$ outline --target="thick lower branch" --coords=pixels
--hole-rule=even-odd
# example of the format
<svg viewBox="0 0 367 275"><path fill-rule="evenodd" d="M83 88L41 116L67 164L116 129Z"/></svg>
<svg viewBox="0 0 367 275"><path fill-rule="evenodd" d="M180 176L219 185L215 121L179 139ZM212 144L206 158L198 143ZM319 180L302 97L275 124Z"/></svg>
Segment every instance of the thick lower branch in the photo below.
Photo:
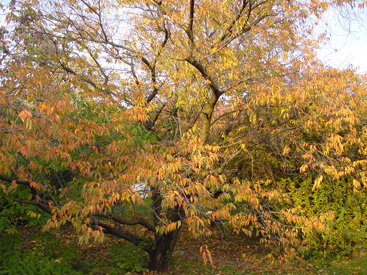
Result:
<svg viewBox="0 0 367 275"><path fill-rule="evenodd" d="M143 244L145 245L141 248L148 253L152 253L153 249L151 244L153 243L152 239L148 238L143 238L132 233L128 231L112 226L109 225L103 222L102 222L95 219L91 221L91 227L95 229L98 229L98 227L102 227L104 233L107 234L119 237L137 246Z"/></svg>
<svg viewBox="0 0 367 275"><path fill-rule="evenodd" d="M52 214L51 211L51 207L49 207L49 206L38 202L38 203L36 202L24 201L14 200L20 203L27 204L35 206L39 208L45 212L50 213L48 214Z"/></svg>
<svg viewBox="0 0 367 275"><path fill-rule="evenodd" d="M2 180L10 183L14 181L18 184L28 186L30 187L30 182L25 180L19 180L15 179L0 175L0 180Z"/></svg>
<svg viewBox="0 0 367 275"><path fill-rule="evenodd" d="M126 225L139 225L143 226L147 229L152 232L155 232L155 228L154 225L141 218L137 218L129 220L128 219L124 219L115 215L111 214L98 213L94 216L102 217L106 218L111 219L115 222Z"/></svg>
<svg viewBox="0 0 367 275"><path fill-rule="evenodd" d="M0 180L6 181L6 182L10 183L14 182L17 184L29 187L30 189L31 195L32 193L32 197L38 204L40 201L41 200L37 189L31 186L31 182L26 180L20 180L12 178L7 177L2 175L0 175Z"/></svg>

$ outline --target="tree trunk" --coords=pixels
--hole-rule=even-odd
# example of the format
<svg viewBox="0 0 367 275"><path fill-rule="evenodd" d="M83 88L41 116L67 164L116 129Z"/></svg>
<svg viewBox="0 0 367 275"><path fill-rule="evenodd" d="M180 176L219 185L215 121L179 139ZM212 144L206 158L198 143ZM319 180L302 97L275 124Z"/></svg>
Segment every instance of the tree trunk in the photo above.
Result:
<svg viewBox="0 0 367 275"><path fill-rule="evenodd" d="M216 104L218 100L218 97L214 94L212 94L209 101L207 102L202 111L201 116L201 141L201 145L205 145L207 143L209 135L211 125L212 117L214 110Z"/></svg>
<svg viewBox="0 0 367 275"><path fill-rule="evenodd" d="M157 234L155 238L155 247L153 251L149 255L149 260L148 269L152 271L160 272L164 272L168 267L168 260L172 255L174 248L176 244L180 229L179 228L167 234L162 235Z"/></svg>

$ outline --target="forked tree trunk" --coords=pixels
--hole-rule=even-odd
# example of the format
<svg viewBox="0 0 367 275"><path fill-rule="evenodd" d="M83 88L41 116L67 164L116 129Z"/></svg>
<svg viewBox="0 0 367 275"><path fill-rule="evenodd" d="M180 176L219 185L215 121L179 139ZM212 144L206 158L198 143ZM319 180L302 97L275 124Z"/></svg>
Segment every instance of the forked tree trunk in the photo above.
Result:
<svg viewBox="0 0 367 275"><path fill-rule="evenodd" d="M152 271L160 272L164 272L168 267L169 259L172 255L174 248L176 244L180 228L165 235L156 235L155 240L155 246L153 251L149 255L149 260L148 269Z"/></svg>

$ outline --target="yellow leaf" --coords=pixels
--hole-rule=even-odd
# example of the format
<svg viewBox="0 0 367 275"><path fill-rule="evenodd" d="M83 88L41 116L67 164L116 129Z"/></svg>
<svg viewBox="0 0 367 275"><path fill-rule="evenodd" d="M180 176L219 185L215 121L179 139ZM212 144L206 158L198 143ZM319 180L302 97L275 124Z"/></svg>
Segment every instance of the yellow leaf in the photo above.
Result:
<svg viewBox="0 0 367 275"><path fill-rule="evenodd" d="M361 183L355 179L353 179L353 184L354 188L358 189L359 188L361 187Z"/></svg>
<svg viewBox="0 0 367 275"><path fill-rule="evenodd" d="M23 123L27 118L33 117L32 116L32 115L29 111L25 110L24 110L20 112L19 115L19 116Z"/></svg>
<svg viewBox="0 0 367 275"><path fill-rule="evenodd" d="M314 184L312 190L313 191L317 189L320 185L323 179L323 175L320 175L314 182Z"/></svg>
<svg viewBox="0 0 367 275"><path fill-rule="evenodd" d="M282 154L284 155L288 155L290 151L290 147L288 146L287 145L284 149Z"/></svg>
<svg viewBox="0 0 367 275"><path fill-rule="evenodd" d="M305 164L301 166L300 169L300 173L304 173L308 168L308 166L309 165Z"/></svg>

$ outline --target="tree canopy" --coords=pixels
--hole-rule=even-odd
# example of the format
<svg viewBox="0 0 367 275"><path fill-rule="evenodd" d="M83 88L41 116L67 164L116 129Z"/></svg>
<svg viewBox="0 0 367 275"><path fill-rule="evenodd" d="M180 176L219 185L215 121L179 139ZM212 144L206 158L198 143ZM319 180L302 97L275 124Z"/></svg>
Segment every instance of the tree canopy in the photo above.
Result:
<svg viewBox="0 0 367 275"><path fill-rule="evenodd" d="M167 267L167 258L172 254L180 229L185 226L197 237L210 235L214 222L230 231L260 238L284 257L297 256L316 245L311 238L330 233L333 219L338 218L343 204L336 203L333 191L338 190L337 195L356 202L347 210L354 214L353 222L362 232L364 212L359 209L366 201L366 79L351 68L344 70L323 67L314 51L326 37L314 35L313 26L325 11L334 6L357 5L364 9L365 3L356 1L288 1L258 0L224 1L220 0L160 1L57 0L21 1L9 3L6 21L1 29L0 104L0 190L4 206L11 205L27 209L28 218L38 218L38 208L50 214L43 228L48 229L71 223L80 235L80 241L103 241L104 234L112 234L140 246L150 255L150 270L164 271ZM141 236L129 230L129 226L144 227L147 233Z"/></svg>

